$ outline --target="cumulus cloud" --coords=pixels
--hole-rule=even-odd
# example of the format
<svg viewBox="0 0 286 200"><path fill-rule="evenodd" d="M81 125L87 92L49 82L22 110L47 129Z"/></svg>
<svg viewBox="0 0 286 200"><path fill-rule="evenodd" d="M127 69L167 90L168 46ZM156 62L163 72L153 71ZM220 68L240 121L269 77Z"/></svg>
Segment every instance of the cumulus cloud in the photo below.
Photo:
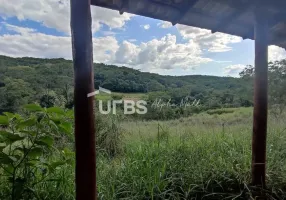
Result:
<svg viewBox="0 0 286 200"><path fill-rule="evenodd" d="M115 54L115 62L119 63L120 64L134 64L139 51L138 47L132 43L127 41L123 41L123 42L118 49Z"/></svg>
<svg viewBox="0 0 286 200"><path fill-rule="evenodd" d="M5 17L16 17L20 20L25 20L27 19L39 22L40 23L47 27L52 28L70 35L70 0L46 0L42 1L34 0L16 0L10 1L4 0L0 0L0 16ZM94 6L92 6L91 9L93 22L92 27L93 33L100 29L101 24L105 24L112 28L120 28L125 25L126 21L130 20L132 15L126 13L122 15L115 11Z"/></svg>
<svg viewBox="0 0 286 200"><path fill-rule="evenodd" d="M172 23L167 21L162 21L162 22L157 24L158 27L163 28L168 28L172 27Z"/></svg>
<svg viewBox="0 0 286 200"><path fill-rule="evenodd" d="M268 52L269 61L275 61L279 60L286 59L286 53L285 49L281 48L277 46L271 45L270 47L269 45Z"/></svg>
<svg viewBox="0 0 286 200"><path fill-rule="evenodd" d="M224 74L228 76L231 76L238 77L240 72L246 67L246 65L238 64L234 65L230 65L224 68Z"/></svg>
<svg viewBox="0 0 286 200"><path fill-rule="evenodd" d="M52 58L56 58L60 57L68 59L72 59L71 38L68 36L58 36L50 35L39 33L32 29L28 28L21 27L3 23L6 28L15 32L16 34L8 35L10 34L0 35L0 54L16 57L23 57L28 56L33 57ZM94 56L94 62L103 62L108 63L114 59L114 55L117 50L119 46L116 39L112 36L93 38Z"/></svg>
<svg viewBox="0 0 286 200"><path fill-rule="evenodd" d="M226 34L217 32L217 33L212 34L210 30L202 29L194 27L182 25L176 25L177 28L183 38L187 39L191 39L202 47L210 52L224 52L232 50L232 49L229 45L234 43L238 43L242 41L242 38L239 37Z"/></svg>
<svg viewBox="0 0 286 200"><path fill-rule="evenodd" d="M140 26L146 30L150 29L150 25L148 24L144 25L142 25Z"/></svg>
<svg viewBox="0 0 286 200"><path fill-rule="evenodd" d="M151 71L154 69L174 69L178 68L183 69L190 69L199 65L203 63L207 63L213 61L210 59L202 56L202 52L200 48L197 44L192 41L183 44L181 43L177 43L176 36L169 34L168 35L159 39L154 39L145 43L141 43L140 45L135 45L131 43L126 41L122 43L120 47L116 53L116 58L115 63L127 63L131 66L146 71Z"/></svg>

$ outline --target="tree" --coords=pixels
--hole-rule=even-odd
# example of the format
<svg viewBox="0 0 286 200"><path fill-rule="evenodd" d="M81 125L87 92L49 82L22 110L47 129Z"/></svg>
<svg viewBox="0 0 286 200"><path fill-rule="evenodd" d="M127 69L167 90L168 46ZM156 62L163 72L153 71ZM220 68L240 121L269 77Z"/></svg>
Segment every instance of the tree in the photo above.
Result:
<svg viewBox="0 0 286 200"><path fill-rule="evenodd" d="M14 112L18 111L21 106L31 102L31 96L33 96L35 92L31 89L30 84L21 79L5 78L4 81L5 86L4 87L0 87L0 111L1 113L5 111Z"/></svg>
<svg viewBox="0 0 286 200"><path fill-rule="evenodd" d="M286 92L285 94L286 86L286 60L279 60L281 61L270 62L268 65L268 80L269 88L268 92L269 96L269 101L270 107L274 110L278 111L281 115L286 105ZM249 64L240 74L241 78L244 79L248 79L253 80L255 73L254 67L250 65Z"/></svg>

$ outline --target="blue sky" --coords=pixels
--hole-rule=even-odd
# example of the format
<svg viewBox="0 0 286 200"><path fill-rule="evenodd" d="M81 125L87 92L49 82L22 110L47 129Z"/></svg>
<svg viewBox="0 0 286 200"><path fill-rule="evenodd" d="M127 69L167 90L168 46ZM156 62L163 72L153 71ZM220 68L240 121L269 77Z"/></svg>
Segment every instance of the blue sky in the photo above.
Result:
<svg viewBox="0 0 286 200"><path fill-rule="evenodd" d="M168 75L181 75L198 74L224 76L238 76L238 74L245 66L254 62L254 43L250 40L243 40L241 38L220 33L211 34L209 30L202 29L180 25L172 26L170 23L145 17L128 14L120 15L118 12L96 7L91 7L93 23L92 29L93 33L93 52L94 62L113 64L120 66L125 66L145 71ZM69 21L69 0L47 0L43 1L27 0L14 0L12 1L0 0L0 54L16 57L30 56L35 57L49 58L62 57L67 59L71 59L71 43ZM269 46L269 60L278 60L286 57L286 50L273 46Z"/></svg>

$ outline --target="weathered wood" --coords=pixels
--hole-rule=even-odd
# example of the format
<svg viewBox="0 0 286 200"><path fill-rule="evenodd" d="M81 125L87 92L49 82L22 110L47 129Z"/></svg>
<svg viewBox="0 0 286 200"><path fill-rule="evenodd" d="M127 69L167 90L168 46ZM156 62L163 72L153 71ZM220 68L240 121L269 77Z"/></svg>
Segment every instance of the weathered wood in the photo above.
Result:
<svg viewBox="0 0 286 200"><path fill-rule="evenodd" d="M256 8L258 9L255 12L255 70L254 93L254 104L253 127L252 152L252 183L255 185L259 185L265 188L266 159L266 148L267 126L268 95L268 44L268 25L267 18L264 14L263 9Z"/></svg>
<svg viewBox="0 0 286 200"><path fill-rule="evenodd" d="M252 8L252 4L249 3L247 4L240 2L236 2L232 3L232 7L236 9L237 11L232 13L230 16L226 17L222 20L220 22L216 27L212 29L212 33L216 33L218 30L222 30L227 28L230 25L237 19L246 12Z"/></svg>
<svg viewBox="0 0 286 200"><path fill-rule="evenodd" d="M186 15L189 11L199 0L189 0L189 1L186 7L182 10L180 15L178 16L171 22L173 26L180 22Z"/></svg>
<svg viewBox="0 0 286 200"><path fill-rule="evenodd" d="M76 200L96 200L96 164L95 141L94 118L93 107L94 109L93 98L87 98L87 94L94 91L93 59L91 23L90 0L71 0L71 23L72 45L73 54L74 74L75 79L74 96L75 127L75 139L76 161Z"/></svg>

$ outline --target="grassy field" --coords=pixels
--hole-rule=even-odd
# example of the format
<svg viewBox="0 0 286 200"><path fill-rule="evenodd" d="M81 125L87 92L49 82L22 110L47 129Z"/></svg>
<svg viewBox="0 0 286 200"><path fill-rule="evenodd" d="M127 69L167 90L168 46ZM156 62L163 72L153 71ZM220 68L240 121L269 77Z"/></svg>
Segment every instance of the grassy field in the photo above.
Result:
<svg viewBox="0 0 286 200"><path fill-rule="evenodd" d="M121 199L148 200L175 199L209 199L213 200L232 199L254 199L253 195L263 196L263 199L286 199L286 125L284 121L286 113L278 116L270 113L269 122L267 148L267 189L262 191L249 185L250 181L251 155L252 108L238 108L236 109L225 109L213 110L198 114L188 118L166 121L145 121L123 120L110 116L96 118L97 138L97 175L98 199L106 200ZM64 165L53 172L53 177L35 185L31 189L33 198L28 199L43 199L64 200L75 199L74 180L74 168L70 165ZM10 189L4 177L0 177L0 199L6 199Z"/></svg>
<svg viewBox="0 0 286 200"><path fill-rule="evenodd" d="M248 199L256 189L249 186L250 180L251 158L252 109L248 108L228 109L225 113L219 112L212 112L199 114L188 118L162 122L155 121L147 122L131 121L122 123L122 131L123 149L122 153L112 159L102 156L98 157L97 175L98 190L100 199ZM269 199L286 199L285 189L286 177L286 134L284 130L286 126L282 117L276 118L271 116L269 122L267 154L268 155L267 174L268 189L258 194Z"/></svg>

